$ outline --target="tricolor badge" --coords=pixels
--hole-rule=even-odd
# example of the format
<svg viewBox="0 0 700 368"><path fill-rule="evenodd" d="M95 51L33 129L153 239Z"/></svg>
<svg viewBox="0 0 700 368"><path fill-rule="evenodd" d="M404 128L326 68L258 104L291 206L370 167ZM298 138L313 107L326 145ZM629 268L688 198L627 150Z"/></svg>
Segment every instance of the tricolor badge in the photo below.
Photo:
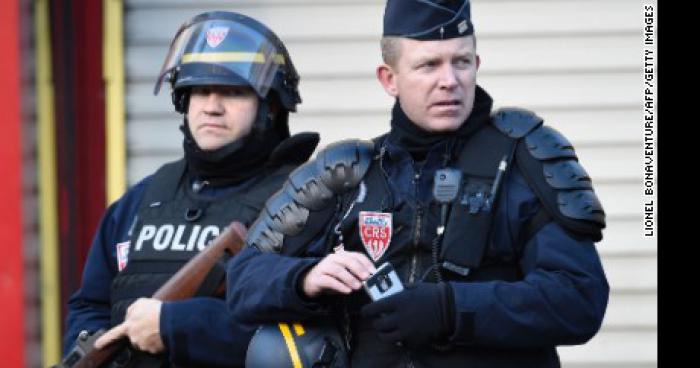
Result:
<svg viewBox="0 0 700 368"><path fill-rule="evenodd" d="M361 211L359 214L359 229L361 239L370 257L376 262L387 250L391 239L392 231L392 213L387 213L377 212Z"/></svg>
<svg viewBox="0 0 700 368"><path fill-rule="evenodd" d="M216 48L224 40L227 35L229 31L229 27L214 27L206 31L206 36L207 44L212 48Z"/></svg>
<svg viewBox="0 0 700 368"><path fill-rule="evenodd" d="M117 257L118 265L118 271L122 271L126 266L128 262L128 256L130 244L130 241L120 243L116 244Z"/></svg>

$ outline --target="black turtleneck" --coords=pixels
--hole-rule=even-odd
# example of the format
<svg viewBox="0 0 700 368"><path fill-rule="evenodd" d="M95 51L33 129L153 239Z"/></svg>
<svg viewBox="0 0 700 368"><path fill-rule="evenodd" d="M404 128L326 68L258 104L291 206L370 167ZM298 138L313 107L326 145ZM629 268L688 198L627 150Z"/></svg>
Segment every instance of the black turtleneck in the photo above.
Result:
<svg viewBox="0 0 700 368"><path fill-rule="evenodd" d="M489 120L493 102L487 92L480 87L476 85L474 104L471 114L467 118L465 122L455 131L434 133L427 131L420 127L408 118L401 107L398 98L396 101L392 110L391 129L388 137L389 141L410 153L414 160L418 162L423 160L432 147L439 143L453 139L465 140L471 134L487 123Z"/></svg>
<svg viewBox="0 0 700 368"><path fill-rule="evenodd" d="M239 183L260 173L266 166L265 164L273 150L285 139L289 137L289 130L281 119L275 123L271 129L261 130L254 126L249 134L214 151L204 151L197 144L190 130L186 116L183 124L180 128L184 135L183 147L187 164L193 175L197 179L206 181L213 186L229 185Z"/></svg>

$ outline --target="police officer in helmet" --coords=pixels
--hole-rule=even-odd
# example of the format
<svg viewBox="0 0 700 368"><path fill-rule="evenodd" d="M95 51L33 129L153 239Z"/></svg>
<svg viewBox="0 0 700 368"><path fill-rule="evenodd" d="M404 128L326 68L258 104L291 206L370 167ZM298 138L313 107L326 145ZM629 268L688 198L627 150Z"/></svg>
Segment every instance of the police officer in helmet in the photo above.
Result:
<svg viewBox="0 0 700 368"><path fill-rule="evenodd" d="M493 100L477 83L479 62L469 0L387 0L382 45L384 63L377 68L377 78L387 93L396 98L389 133L370 141L344 141L329 146L312 161L297 169L251 227L247 241L250 246L229 263L227 303L240 319L261 323L276 318L289 321L312 321L334 316L346 341L353 367L560 367L556 346L585 343L598 332L607 306L609 287L594 243L601 240L606 217L588 176L567 139L531 111L514 108L492 110ZM362 282L367 282L373 293L364 293ZM394 273L380 267L387 263L394 267Z"/></svg>
<svg viewBox="0 0 700 368"><path fill-rule="evenodd" d="M276 191L294 168L306 161L318 143L319 137L314 133L304 133L289 137L288 116L301 101L298 89L299 77L283 44L271 30L254 19L232 12L209 12L198 15L183 25L173 40L155 88L156 95L164 81L170 83L175 110L183 114L183 158L165 165L130 189L107 210L97 231L85 268L81 288L70 298L64 347L65 354L70 350L79 332L109 329L94 345L99 348L118 338L127 337L140 352L134 362L134 366L240 366L244 364L245 351L256 326L241 325L228 311L222 298L214 296L214 291L223 279L223 261L217 277L210 278L200 289L200 295L186 301L164 302L149 298L171 276L234 220L250 226L270 195Z"/></svg>

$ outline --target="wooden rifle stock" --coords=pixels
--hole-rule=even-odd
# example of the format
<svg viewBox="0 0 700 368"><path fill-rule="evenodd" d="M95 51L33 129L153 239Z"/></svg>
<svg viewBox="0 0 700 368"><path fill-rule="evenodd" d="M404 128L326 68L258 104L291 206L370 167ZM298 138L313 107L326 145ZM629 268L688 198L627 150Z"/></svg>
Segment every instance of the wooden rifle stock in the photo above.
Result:
<svg viewBox="0 0 700 368"><path fill-rule="evenodd" d="M243 247L247 232L245 227L239 222L232 222L214 241L196 256L185 264L185 265L154 293L153 298L162 301L172 301L188 299L194 296L204 281L209 272L222 257L226 251L232 256L236 255Z"/></svg>
<svg viewBox="0 0 700 368"><path fill-rule="evenodd" d="M233 257L243 248L247 230L240 222L234 221L210 244L202 251L189 261L185 265L154 293L153 298L162 301L174 301L192 298L196 293L210 271L227 251ZM122 366L130 361L129 342L128 338L122 338L100 349L94 349L94 341L103 333L97 333L91 336L82 335L78 337L77 345L84 351L84 355L70 353L63 362L55 367L60 368L97 368L111 362L117 367Z"/></svg>

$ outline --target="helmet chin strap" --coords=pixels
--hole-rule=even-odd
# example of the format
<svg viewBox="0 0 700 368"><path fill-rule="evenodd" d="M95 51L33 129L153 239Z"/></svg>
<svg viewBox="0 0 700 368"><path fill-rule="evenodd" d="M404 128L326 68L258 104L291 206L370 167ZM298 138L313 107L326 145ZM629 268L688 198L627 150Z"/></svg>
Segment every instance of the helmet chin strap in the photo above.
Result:
<svg viewBox="0 0 700 368"><path fill-rule="evenodd" d="M250 132L251 138L256 138L256 136L264 137L270 134L274 129L285 138L289 137L289 133L287 125L287 121L285 116L286 112L285 110L281 110L275 114L270 107L270 103L268 99L258 98L259 103L256 117Z"/></svg>
<svg viewBox="0 0 700 368"><path fill-rule="evenodd" d="M190 92L190 88L186 88L180 91L174 90L171 92L171 96L172 102L175 108L175 111L182 114L186 114L188 109L189 104Z"/></svg>
<svg viewBox="0 0 700 368"><path fill-rule="evenodd" d="M274 123L273 121L274 117L270 110L269 103L266 99L258 98L258 108L257 115L254 122L251 130L251 134L261 134L271 129Z"/></svg>

